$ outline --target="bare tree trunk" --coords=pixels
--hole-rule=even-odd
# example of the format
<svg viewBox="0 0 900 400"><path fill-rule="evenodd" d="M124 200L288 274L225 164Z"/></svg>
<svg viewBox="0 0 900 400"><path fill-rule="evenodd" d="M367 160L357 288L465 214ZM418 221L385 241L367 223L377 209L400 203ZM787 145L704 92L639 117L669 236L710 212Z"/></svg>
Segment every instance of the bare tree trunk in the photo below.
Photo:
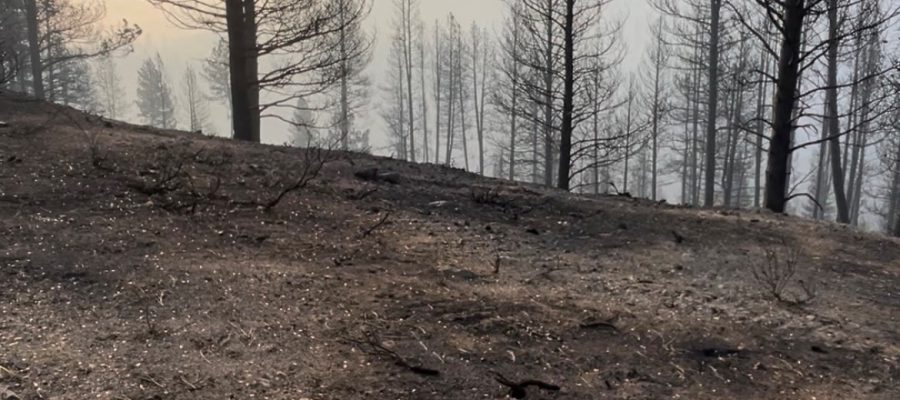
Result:
<svg viewBox="0 0 900 400"><path fill-rule="evenodd" d="M728 141L723 173L723 185L724 203L726 207L741 206L734 203L735 194L734 189L735 176L738 170L738 162L737 157L743 131L744 85L743 76L747 68L747 32L742 30L740 36L741 37L737 65L734 82L734 92L732 97L730 115L728 125Z"/></svg>
<svg viewBox="0 0 900 400"><path fill-rule="evenodd" d="M829 121L827 117L828 113L828 103L826 102L825 106L823 122L821 137L822 142L819 147L817 162L815 184L813 196L815 200L818 204L813 204L813 209L812 218L816 220L821 220L824 216L825 210L821 209L820 205L824 204L829 192L826 189L825 175L831 170L828 170L829 153L827 152L829 143Z"/></svg>
<svg viewBox="0 0 900 400"><path fill-rule="evenodd" d="M516 153L517 127L517 112L513 108L512 114L510 118L510 140L508 174L508 178L511 182L515 180ZM516 105L515 97L512 103L514 108Z"/></svg>
<svg viewBox="0 0 900 400"><path fill-rule="evenodd" d="M246 46L247 27L245 21L243 0L226 0L226 15L228 30L230 72L234 139L248 141L254 141L251 105L252 104L250 90L251 85L248 79L250 75L248 58L250 58L250 50Z"/></svg>
<svg viewBox="0 0 900 400"><path fill-rule="evenodd" d="M412 57L412 4L411 0L403 0L403 20L405 40L404 41L404 58L406 66L406 77L408 108L408 133L410 160L416 162L416 154L414 134L414 126L415 122L413 93L412 82L413 84L412 71L413 66Z"/></svg>
<svg viewBox="0 0 900 400"><path fill-rule="evenodd" d="M657 201L658 181L659 125L661 117L660 101L661 89L661 78L665 46L662 29L663 30L662 22L660 22L656 34L656 52L654 66L654 85L652 115L652 147L651 170L651 199Z"/></svg>
<svg viewBox="0 0 900 400"><path fill-rule="evenodd" d="M690 139L689 120L686 120L685 124L685 128L682 139L684 144L684 147L682 153L681 190L681 204L686 206L689 202L690 194L688 190L689 165L690 151Z"/></svg>
<svg viewBox="0 0 900 400"><path fill-rule="evenodd" d="M733 100L734 106L731 117L728 150L726 156L727 172L724 178L725 202L726 206L735 206L732 201L734 197L734 181L736 170L738 147L742 133L743 120L741 115L743 108L743 85L739 80ZM742 52L740 73L744 72L743 50Z"/></svg>
<svg viewBox="0 0 900 400"><path fill-rule="evenodd" d="M731 206L731 188L729 185L729 177L732 173L731 155L736 151L732 146L733 140L735 136L734 126L735 122L735 117L738 111L737 104L738 90L734 88L731 92L731 99L728 104L728 110L726 135L724 157L721 180L722 180L723 204L726 208Z"/></svg>
<svg viewBox="0 0 900 400"><path fill-rule="evenodd" d="M397 150L399 159L404 160L408 160L409 153L408 148L408 142L406 126L406 98L404 74L404 65L405 63L401 48L396 51L400 51L398 58L396 60L397 73L396 98L398 102L397 124L396 131L398 135L399 141ZM398 42L400 46L403 42Z"/></svg>
<svg viewBox="0 0 900 400"><path fill-rule="evenodd" d="M426 55L425 52L425 32L423 27L420 31L419 53L420 61L420 77L421 91L422 113L423 142L422 144L424 163L429 163L428 128L428 113L425 72L426 71L425 62Z"/></svg>
<svg viewBox="0 0 900 400"><path fill-rule="evenodd" d="M345 151L349 149L350 123L349 118L349 73L347 52L346 25L344 21L345 14L347 10L341 10L339 17L341 20L339 31L339 44L341 57L340 64L340 122L339 126L340 132L340 148ZM345 3L341 2L339 6L344 7Z"/></svg>
<svg viewBox="0 0 900 400"><path fill-rule="evenodd" d="M43 72L41 54L41 48L39 40L36 0L25 0L28 43L29 50L32 81L32 88L34 97L38 99L45 99L45 94L43 82Z"/></svg>
<svg viewBox="0 0 900 400"><path fill-rule="evenodd" d="M52 35L48 35L46 46L46 59L47 63L41 63L41 72L46 74L46 80L41 76L41 81L43 84L44 97L52 102L56 100L56 86L55 88L56 78L54 75L55 67L51 61L55 58L57 50L59 52L59 46L53 38ZM52 32L51 19L46 17L44 20L46 32ZM46 0L43 1L45 9L49 8ZM41 45L40 39L38 40L39 46Z"/></svg>
<svg viewBox="0 0 900 400"><path fill-rule="evenodd" d="M856 179L858 175L858 167L859 163L861 146L860 145L863 135L862 127L861 126L852 133L852 150L850 153L849 170L847 176L848 182L846 186L846 191L848 202L848 207L850 211L852 222L852 212L855 202L855 197L857 183ZM866 106L863 104L863 111ZM861 116L859 120L863 120Z"/></svg>
<svg viewBox="0 0 900 400"><path fill-rule="evenodd" d="M827 73L828 87L826 91L826 105L828 109L826 116L828 123L828 132L830 136L830 154L833 177L833 186L837 210L837 221L841 223L850 223L849 212L845 191L843 167L841 160L840 141L839 135L840 131L837 98L837 76L839 43L838 38L838 0L829 0L828 10L829 26L828 69Z"/></svg>
<svg viewBox="0 0 900 400"><path fill-rule="evenodd" d="M473 24L472 31L472 69L473 91L473 104L475 111L476 129L478 149L479 174L484 175L484 101L485 94L484 91L484 77L480 81L482 93L479 98L479 79L478 60L479 54L482 50L479 45L486 46L484 42L479 42L479 35L477 26ZM484 53L482 60L487 56ZM484 76L485 71L481 70Z"/></svg>
<svg viewBox="0 0 900 400"><path fill-rule="evenodd" d="M464 91L462 75L462 53L460 52L458 59L459 64L458 69L460 71L460 75L457 80L458 84L459 95L457 96L459 103L459 109L461 136L463 149L464 163L464 167L466 171L470 171L469 161L468 146L466 128L466 117L465 100L463 95ZM460 37L459 49L462 49L462 38Z"/></svg>
<svg viewBox="0 0 900 400"><path fill-rule="evenodd" d="M629 166L631 152L632 124L633 126L632 116L634 97L633 91L630 90L628 96L627 102L625 136L626 143L625 144L623 183L622 191L628 192Z"/></svg>
<svg viewBox="0 0 900 400"><path fill-rule="evenodd" d="M260 93L257 45L256 40L257 36L256 7L255 0L244 0L244 18L245 30L244 45L248 55L246 61L248 65L247 78L250 103L249 113L250 115L252 141L257 143L261 142L261 136Z"/></svg>
<svg viewBox="0 0 900 400"><path fill-rule="evenodd" d="M546 25L546 47L544 57L544 103L544 185L548 187L553 187L553 140L552 136L553 118L553 34L553 7L554 0L548 0L547 6Z"/></svg>
<svg viewBox="0 0 900 400"><path fill-rule="evenodd" d="M855 185L850 188L852 199L850 205L851 223L855 226L859 224L859 218L861 210L862 199L866 158L866 152L870 131L872 107L872 95L874 88L875 79L867 79L863 84L862 101L862 109L859 115L861 119L859 130L859 137L855 151L859 155L855 157L856 172ZM865 67L865 76L871 77L875 75L881 60L880 49L880 35L872 33L868 43Z"/></svg>
<svg viewBox="0 0 900 400"><path fill-rule="evenodd" d="M889 202L888 227L888 233L900 238L900 137L896 144L896 148L894 162L893 180Z"/></svg>
<svg viewBox="0 0 900 400"><path fill-rule="evenodd" d="M593 194L600 194L600 157L599 153L600 133L600 102L599 95L595 93L599 90L601 77L599 69L593 72L592 80L591 84L595 92L592 101L592 125L593 141L592 146Z"/></svg>
<svg viewBox="0 0 900 400"><path fill-rule="evenodd" d="M479 44L477 34L477 29L475 25L472 26L472 45L471 49L472 73L472 91L473 89L472 98L474 107L475 115L476 138L478 142L479 164L479 174L484 175L484 165L482 133L479 105L478 82L478 60Z"/></svg>
<svg viewBox="0 0 900 400"><path fill-rule="evenodd" d="M696 206L700 204L700 193L699 186L700 182L699 173L700 164L698 158L699 154L700 126L700 107L701 87L702 69L699 65L703 57L703 49L698 45L695 50L695 54L698 65L694 72L693 87L693 116L691 144L691 190L692 194L690 203ZM698 37L702 37L702 33L698 28Z"/></svg>
<svg viewBox="0 0 900 400"><path fill-rule="evenodd" d="M593 141L594 145L592 146L593 180L593 194L600 194L601 179L600 181L600 167L599 142L599 115L595 112L593 118Z"/></svg>
<svg viewBox="0 0 900 400"><path fill-rule="evenodd" d="M847 128L844 140L843 157L841 164L842 166L842 171L847 171L849 166L850 154L850 149L855 138L855 133L858 129L857 124L858 121L857 110L859 103L860 82L859 82L862 58L862 51L864 47L862 43L861 33L857 33L857 48L854 54L853 78L851 88L851 92L847 122ZM837 8L836 3L829 1L829 8ZM849 180L852 182L854 174L850 174ZM849 177L844 175L843 179L845 183ZM850 187L845 187L844 190L848 191Z"/></svg>
<svg viewBox="0 0 900 400"><path fill-rule="evenodd" d="M452 165L453 129L454 100L455 88L456 88L455 83L456 72L454 56L454 43L453 34L455 27L455 22L451 21L449 28L448 27L450 34L448 38L449 47L448 54L448 79L449 77L448 87L449 99L448 97L447 128L447 133L448 137L447 141L446 160L446 165Z"/></svg>
<svg viewBox="0 0 900 400"><path fill-rule="evenodd" d="M571 155L571 146L573 130L574 94L574 12L575 0L566 0L564 35L564 78L563 107L558 182L558 188L569 191L570 185Z"/></svg>
<svg viewBox="0 0 900 400"><path fill-rule="evenodd" d="M536 184L540 183L541 178L538 171L539 149L539 123L533 119L532 124L532 183ZM532 101L531 104L531 115L538 115L538 104Z"/></svg>
<svg viewBox="0 0 900 400"><path fill-rule="evenodd" d="M434 72L435 78L435 88L434 93L436 106L435 109L435 155L434 159L435 163L440 163L440 131L441 109L441 88L442 74L441 70L440 59L442 52L442 48L440 40L440 30L439 23L435 22L435 51L434 64L435 68Z"/></svg>
<svg viewBox="0 0 900 400"><path fill-rule="evenodd" d="M864 183L864 177L866 158L866 152L865 150L868 145L868 127L864 126L860 131L859 156L857 162L855 185L852 189L852 201L850 204L851 225L858 226L861 206L862 191L862 187ZM867 115L862 118L868 118Z"/></svg>
<svg viewBox="0 0 900 400"><path fill-rule="evenodd" d="M515 34L513 46L512 78L511 93L511 106L510 127L509 166L508 177L510 181L515 181L516 152L517 126L518 112L518 80L519 76L518 67L519 64L517 60L518 56L518 29L515 27Z"/></svg>
<svg viewBox="0 0 900 400"><path fill-rule="evenodd" d="M761 204L762 176L763 137L765 136L765 128L764 117L766 102L766 93L768 89L766 80L760 80L758 91L756 117L756 139L754 155L754 207L759 208ZM760 70L768 73L770 64L764 51L760 58Z"/></svg>
<svg viewBox="0 0 900 400"><path fill-rule="evenodd" d="M898 216L895 225L893 233L893 236L898 237L900 237L900 216Z"/></svg>
<svg viewBox="0 0 900 400"><path fill-rule="evenodd" d="M716 147L716 126L718 110L718 84L720 25L720 14L723 0L710 0L711 10L711 28L709 46L709 68L708 111L706 141L706 168L704 202L704 207L713 207L715 198Z"/></svg>
<svg viewBox="0 0 900 400"><path fill-rule="evenodd" d="M502 71L508 73L510 78L509 87L509 94L510 106L509 113L510 135L509 140L508 179L513 182L516 177L517 154L516 154L518 135L519 104L520 82L520 48L522 27L521 8L515 4L511 4L510 8L512 15L509 21L509 26L506 31L506 37L500 47L505 56L509 57L508 63L502 63L497 67Z"/></svg>
<svg viewBox="0 0 900 400"><path fill-rule="evenodd" d="M799 77L800 51L804 24L805 0L784 0L784 13L783 26L781 30L783 35L777 75L778 79L775 99L773 123L773 134L770 142L765 199L765 206L770 210L777 213L785 212L787 201L787 182L789 174L789 159L791 151L791 137L794 129L793 114Z"/></svg>

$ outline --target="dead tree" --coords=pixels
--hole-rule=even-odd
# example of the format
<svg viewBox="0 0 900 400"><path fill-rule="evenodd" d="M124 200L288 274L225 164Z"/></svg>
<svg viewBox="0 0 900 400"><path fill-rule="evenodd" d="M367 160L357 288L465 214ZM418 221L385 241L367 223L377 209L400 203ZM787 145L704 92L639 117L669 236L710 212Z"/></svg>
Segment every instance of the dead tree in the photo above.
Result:
<svg viewBox="0 0 900 400"><path fill-rule="evenodd" d="M368 8L365 2L358 2L352 10L342 9L336 1L298 0L148 0L166 13L170 20L182 28L207 30L226 34L228 39L233 128L235 139L256 142L260 141L260 117L265 116L288 122L278 111L292 110L298 99L320 94L339 84L339 75L331 73L345 57L340 56L340 40L331 40L345 28L362 20L367 14ZM278 62L264 63L271 68L260 70L260 59L277 58ZM260 101L260 92L270 94L265 102ZM350 58L358 56L351 53Z"/></svg>

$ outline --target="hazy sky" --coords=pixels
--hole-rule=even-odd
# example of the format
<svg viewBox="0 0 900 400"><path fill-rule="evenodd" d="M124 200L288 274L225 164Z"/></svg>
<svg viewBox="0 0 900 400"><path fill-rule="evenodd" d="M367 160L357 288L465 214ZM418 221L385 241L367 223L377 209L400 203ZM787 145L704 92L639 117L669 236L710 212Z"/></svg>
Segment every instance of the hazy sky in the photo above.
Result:
<svg viewBox="0 0 900 400"><path fill-rule="evenodd" d="M168 74L177 92L184 69L190 62L199 68L199 63L209 54L211 45L215 43L215 35L202 31L187 31L176 27L167 21L164 14L144 0L106 0L108 21L112 24L125 19L142 27L144 32L135 44L133 53L119 59L119 71L126 84L127 96L133 100L135 89L134 78L142 60L159 51L165 63ZM503 18L504 4L503 0L420 0L422 20L431 26L439 18L442 22L451 11L464 26L469 26L473 21L497 31ZM644 0L614 0L609 13L615 18L628 18L623 36L628 46L628 58L625 69L632 69L640 59L648 30L649 9ZM393 0L374 0L373 11L368 20L368 29L377 33L377 42L368 76L374 84L373 97L379 96L377 85L383 78L395 9ZM272 143L284 143L287 137L285 125L272 121L264 122L263 140ZM216 103L212 108L216 130L220 132L228 132L228 122L224 117L224 109ZM376 147L385 141L380 135L380 121L370 116L361 120L371 123L375 135L372 139ZM132 105L130 111L132 118L136 118L136 108Z"/></svg>

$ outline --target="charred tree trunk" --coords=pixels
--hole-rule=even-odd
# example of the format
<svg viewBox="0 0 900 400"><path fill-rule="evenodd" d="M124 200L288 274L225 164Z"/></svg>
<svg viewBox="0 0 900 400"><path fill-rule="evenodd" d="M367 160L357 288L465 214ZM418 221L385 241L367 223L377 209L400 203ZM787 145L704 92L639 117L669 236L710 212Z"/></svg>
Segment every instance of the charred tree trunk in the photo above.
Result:
<svg viewBox="0 0 900 400"><path fill-rule="evenodd" d="M255 0L244 0L244 22L245 26L244 47L247 53L246 61L247 63L247 90L249 93L250 105L249 109L251 132L251 141L258 143L261 141L261 134L260 95L258 57L256 40L257 36L256 7Z"/></svg>
<svg viewBox="0 0 900 400"><path fill-rule="evenodd" d="M626 116L625 139L625 144L623 180L623 186L621 190L624 192L628 192L629 168L629 164L631 152L632 138L632 117L634 97L633 92L629 91L627 103Z"/></svg>
<svg viewBox="0 0 900 400"><path fill-rule="evenodd" d="M892 217L893 224L888 226L888 230L893 236L900 237L900 140L897 142L894 163L894 174L890 200L889 222Z"/></svg>
<svg viewBox="0 0 900 400"><path fill-rule="evenodd" d="M455 89L454 83L456 71L455 71L453 30L456 28L452 20L449 29L450 34L448 38L448 81L448 90L447 131L447 135L446 158L445 163L452 166L453 129L454 99Z"/></svg>
<svg viewBox="0 0 900 400"><path fill-rule="evenodd" d="M348 66L349 62L347 56L348 51L347 46L347 38L346 25L344 21L345 14L347 10L342 9L340 14L341 22L339 32L339 43L341 59L340 62L340 121L339 125L340 133L340 148L345 151L349 150L350 123L349 106L349 70ZM344 8L344 2L339 5Z"/></svg>
<svg viewBox="0 0 900 400"><path fill-rule="evenodd" d="M841 161L840 138L840 131L837 98L837 76L839 43L837 38L838 34L838 19L837 0L830 0L828 13L829 21L829 38L827 79L829 88L826 92L826 104L828 108L826 115L828 122L828 129L830 136L829 145L832 171L833 175L833 186L837 211L837 222L846 224L850 222L849 209L845 189L843 166Z"/></svg>
<svg viewBox="0 0 900 400"><path fill-rule="evenodd" d="M762 188L762 167L763 139L766 127L764 118L766 102L767 83L764 79L759 84L758 91L756 117L756 140L754 152L754 207L759 208L761 204L761 199L760 195ZM768 72L770 63L765 54L761 54L760 69Z"/></svg>
<svg viewBox="0 0 900 400"><path fill-rule="evenodd" d="M440 132L441 110L441 87L442 75L440 62L440 58L442 54L442 49L440 39L440 32L438 23L436 21L435 26L435 44L434 48L435 52L434 60L435 88L434 94L435 102L435 148L434 163L440 163Z"/></svg>
<svg viewBox="0 0 900 400"><path fill-rule="evenodd" d="M791 152L792 133L794 129L793 116L799 76L800 53L805 14L805 0L785 0L781 50L779 58L773 121L773 133L770 144L767 172L767 180L765 198L765 208L777 213L784 213L788 199L787 192L787 182L789 175L789 159Z"/></svg>
<svg viewBox="0 0 900 400"><path fill-rule="evenodd" d="M718 84L720 25L720 14L723 0L711 0L711 28L709 44L709 90L708 113L706 135L706 164L704 199L704 207L713 207L715 198L716 147L716 126L718 110Z"/></svg>
<svg viewBox="0 0 900 400"><path fill-rule="evenodd" d="M512 66L511 105L509 155L509 165L508 178L511 182L515 180L516 151L518 108L518 84L519 74L518 49L518 29L514 27L513 51L512 55L513 59Z"/></svg>
<svg viewBox="0 0 900 400"><path fill-rule="evenodd" d="M422 115L423 140L422 144L423 154L423 160L426 164L429 162L428 127L428 114L426 86L426 81L425 76L426 72L425 61L425 33L423 28L420 31L419 54L420 60L420 83L421 87Z"/></svg>
<svg viewBox="0 0 900 400"><path fill-rule="evenodd" d="M653 201L657 201L658 181L658 169L660 122L663 110L661 108L661 78L663 67L665 46L662 29L663 30L662 22L660 22L656 34L656 50L655 58L653 62L654 72L653 81L653 103L651 112L652 118L651 178L651 187L650 196Z"/></svg>
<svg viewBox="0 0 900 400"><path fill-rule="evenodd" d="M532 144L532 183L539 184L541 179L538 168L539 162L539 124L536 120L532 120L532 130L531 134ZM538 107L537 103L532 101L531 104L531 115L538 115Z"/></svg>
<svg viewBox="0 0 900 400"><path fill-rule="evenodd" d="M546 49L544 49L544 69L543 73L544 83L544 124L543 128L544 134L544 185L548 187L553 187L553 139L552 135L553 129L553 78L554 68L553 41L554 37L553 32L553 7L554 0L548 0L546 22Z"/></svg>
<svg viewBox="0 0 900 400"><path fill-rule="evenodd" d="M575 0L566 0L564 35L564 78L563 107L558 180L558 188L568 190L570 186L571 148L573 125L574 98L574 12Z"/></svg>
<svg viewBox="0 0 900 400"><path fill-rule="evenodd" d="M466 171L470 171L466 125L466 113L464 93L464 85L462 71L462 51L457 58L459 63L457 67L460 75L457 80L458 86L458 94L457 98L459 103L459 120L461 132L461 141L463 149L464 165ZM462 39L460 36L460 41L457 48L462 49Z"/></svg>
<svg viewBox="0 0 900 400"><path fill-rule="evenodd" d="M473 26L472 33L472 45L471 50L472 72L472 98L475 114L475 121L476 137L478 148L479 174L484 176L483 132L478 89L479 89L478 70L478 62L479 44L477 36L477 30Z"/></svg>
<svg viewBox="0 0 900 400"><path fill-rule="evenodd" d="M234 138L238 140L251 141L258 141L254 136L252 104L251 84L249 80L251 51L246 45L246 37L249 33L245 19L243 0L226 0L226 15L228 31L230 73Z"/></svg>
<svg viewBox="0 0 900 400"><path fill-rule="evenodd" d="M699 64L703 57L703 46L697 45L695 49L695 59L698 65L695 69L693 82L694 86L693 91L693 106L691 148L691 204L696 206L700 204L700 176L699 169L701 164L698 157L700 153L699 145L700 143L700 113L702 68ZM698 38L697 43L702 42L698 39L702 37L702 31L698 28L697 32Z"/></svg>
<svg viewBox="0 0 900 400"><path fill-rule="evenodd" d="M414 162L416 161L416 154L414 134L414 128L415 120L414 113L413 86L412 87L413 79L412 72L413 64L412 60L413 56L412 33L412 8L410 0L405 0L404 5L405 12L403 16L404 32L405 37L404 44L404 57L406 69L406 80L408 108L408 121L409 159Z"/></svg>

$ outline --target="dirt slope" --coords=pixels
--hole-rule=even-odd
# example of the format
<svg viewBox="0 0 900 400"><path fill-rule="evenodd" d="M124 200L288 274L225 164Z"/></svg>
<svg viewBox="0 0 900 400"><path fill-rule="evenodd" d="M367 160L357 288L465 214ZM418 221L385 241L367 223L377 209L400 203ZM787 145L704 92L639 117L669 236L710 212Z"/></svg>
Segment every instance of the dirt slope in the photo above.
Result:
<svg viewBox="0 0 900 400"><path fill-rule="evenodd" d="M900 399L900 242L835 226L753 212L700 211L623 198L582 196L482 178L456 170L352 154L330 154L320 177L267 212L256 205L270 199L306 166L304 150L246 144L104 122L55 107L0 97L0 119L11 125L0 129L0 393L30 399L499 399L511 394L536 399ZM753 267L766 264L766 248L787 259L788 247L798 249L797 275L789 281L786 297L803 296L798 279L816 288L816 299L806 304L778 302L764 292L753 277ZM560 391L503 386L495 373L511 381L536 380L559 387ZM371 167L379 168L378 180L354 175Z"/></svg>

